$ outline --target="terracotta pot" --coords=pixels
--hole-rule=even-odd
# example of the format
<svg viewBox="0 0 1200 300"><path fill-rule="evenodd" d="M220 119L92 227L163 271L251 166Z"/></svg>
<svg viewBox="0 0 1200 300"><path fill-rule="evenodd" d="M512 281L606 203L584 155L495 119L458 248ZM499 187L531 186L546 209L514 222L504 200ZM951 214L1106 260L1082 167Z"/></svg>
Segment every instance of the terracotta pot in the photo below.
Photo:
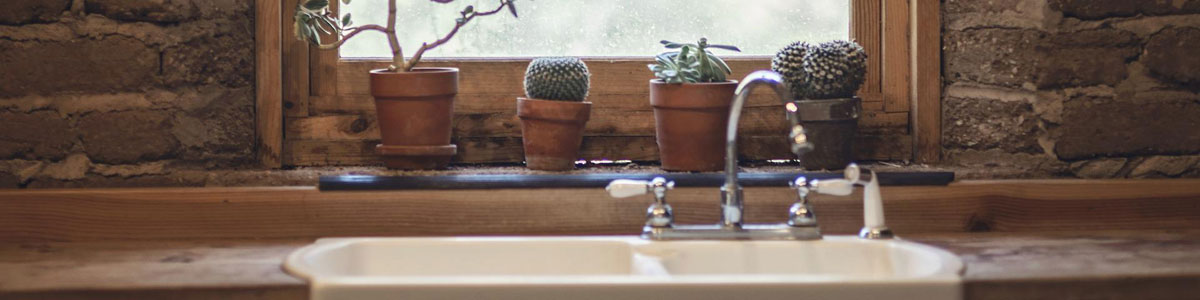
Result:
<svg viewBox="0 0 1200 300"><path fill-rule="evenodd" d="M650 101L655 113L656 127L656 140L659 147L660 159L663 169L673 171L715 171L723 169L725 156L725 143L729 112L737 85L737 81L713 83L666 84L657 79L650 81Z"/></svg>
<svg viewBox="0 0 1200 300"><path fill-rule="evenodd" d="M434 169L445 168L457 151L456 145L450 143L451 137L451 123L453 112L453 103L458 87L458 68L415 68L412 72L397 73L380 70L370 70L370 88L375 101L382 142L376 146L376 152L384 157L384 162L388 168L403 169Z"/></svg>
<svg viewBox="0 0 1200 300"><path fill-rule="evenodd" d="M521 121L525 160L528 168L536 170L562 171L574 169L575 163L578 159L584 126L590 117L591 102L574 102L519 98L517 113Z"/></svg>

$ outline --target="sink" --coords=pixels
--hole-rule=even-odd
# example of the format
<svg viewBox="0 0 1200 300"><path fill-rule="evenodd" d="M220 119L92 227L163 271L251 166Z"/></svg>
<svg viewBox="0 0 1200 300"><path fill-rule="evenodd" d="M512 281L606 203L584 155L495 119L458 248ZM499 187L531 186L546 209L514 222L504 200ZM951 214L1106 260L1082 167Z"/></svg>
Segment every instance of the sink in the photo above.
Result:
<svg viewBox="0 0 1200 300"><path fill-rule="evenodd" d="M283 265L288 272L309 282L314 299L617 299L961 299L961 260L941 249L902 240L867 240L849 236L829 236L813 241L650 241L635 237L458 237L436 238L327 238L293 252Z"/></svg>

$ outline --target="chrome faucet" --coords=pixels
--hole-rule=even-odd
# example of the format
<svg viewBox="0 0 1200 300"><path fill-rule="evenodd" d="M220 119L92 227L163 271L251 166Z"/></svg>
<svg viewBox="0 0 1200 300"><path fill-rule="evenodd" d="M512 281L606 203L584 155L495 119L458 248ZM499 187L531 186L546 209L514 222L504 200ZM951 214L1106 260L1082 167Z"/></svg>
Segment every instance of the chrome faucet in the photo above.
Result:
<svg viewBox="0 0 1200 300"><path fill-rule="evenodd" d="M791 126L789 136L792 152L799 157L813 149L813 145L807 140L807 133L800 123L799 117L796 113L796 106L789 101L792 99L790 89L779 73L771 71L761 70L752 73L745 77L736 89L726 132L726 146L725 183L721 187L721 224L726 227L737 228L742 226L743 206L743 197L742 188L738 182L737 141L738 125L743 107L747 99L755 87L764 84L771 87L784 105L787 112L787 118Z"/></svg>
<svg viewBox="0 0 1200 300"><path fill-rule="evenodd" d="M778 224L743 224L743 205L742 188L738 183L737 166L737 128L743 107L752 90L759 85L769 85L776 93L784 105L791 128L789 135L792 152L799 156L811 150L813 146L808 141L805 129L801 126L796 107L791 101L790 89L779 74L771 71L757 71L747 76L736 89L726 133L726 180L721 189L721 214L719 223L712 225L673 225L673 214L665 198L666 191L675 185L660 176L652 181L615 180L606 188L612 196L621 198L653 192L656 200L647 211L647 217L642 236L647 239L664 240L695 239L754 239L807 240L820 239L819 229L806 200L809 189L804 179L797 180L805 184L794 186L801 195L799 203L802 209L793 209L793 214L800 213L801 217L792 216L790 222Z"/></svg>
<svg viewBox="0 0 1200 300"><path fill-rule="evenodd" d="M874 172L861 169L854 163L845 169L844 179L810 180L800 176L789 184L797 191L797 200L789 209L788 222L777 224L743 224L743 199L742 188L738 182L737 145L737 128L743 105L754 87L765 84L772 87L783 103L791 129L788 136L791 146L791 151L799 157L812 150L813 146L808 140L806 130L800 123L801 113L791 101L790 90L779 74L771 71L757 71L747 76L736 89L727 129L725 182L721 187L721 214L719 223L711 225L676 225L673 221L673 212L666 199L667 191L674 188L674 182L661 177L648 181L621 179L612 181L606 188L612 197L622 198L651 193L655 196L655 201L647 210L642 237L655 240L722 239L758 240L763 239L786 240L812 240L821 238L819 227L808 198L811 193L844 196L852 194L855 185L864 186L864 228L859 236L870 239L889 238L893 235L884 224L878 179Z"/></svg>

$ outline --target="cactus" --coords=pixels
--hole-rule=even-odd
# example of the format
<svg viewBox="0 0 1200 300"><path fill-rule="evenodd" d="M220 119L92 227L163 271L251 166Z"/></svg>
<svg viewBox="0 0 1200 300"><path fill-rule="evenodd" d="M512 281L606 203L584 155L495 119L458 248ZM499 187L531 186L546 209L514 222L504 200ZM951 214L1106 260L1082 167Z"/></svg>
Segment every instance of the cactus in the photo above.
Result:
<svg viewBox="0 0 1200 300"><path fill-rule="evenodd" d="M867 56L862 47L855 42L838 40L819 44L815 46L801 42L794 43L780 51L772 62L772 69L784 75L792 90L793 96L799 99L825 99L853 97L865 80Z"/></svg>
<svg viewBox="0 0 1200 300"><path fill-rule="evenodd" d="M547 100L572 101L584 101L588 95L590 74L585 63L576 57L553 57L551 58L537 58L530 63L525 74L524 87L528 98Z"/></svg>

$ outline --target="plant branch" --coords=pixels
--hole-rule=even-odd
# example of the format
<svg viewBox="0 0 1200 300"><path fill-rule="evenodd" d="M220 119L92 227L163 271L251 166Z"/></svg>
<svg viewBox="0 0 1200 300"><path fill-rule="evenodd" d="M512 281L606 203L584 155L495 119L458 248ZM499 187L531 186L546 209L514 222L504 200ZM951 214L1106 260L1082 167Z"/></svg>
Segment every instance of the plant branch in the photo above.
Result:
<svg viewBox="0 0 1200 300"><path fill-rule="evenodd" d="M330 44L326 44L318 45L318 49L327 50L335 49L343 45L344 43L358 34L362 32L369 31L376 31L381 32L386 34L387 32L386 28L378 25L371 24L357 27L348 34L340 38L337 42Z"/></svg>
<svg viewBox="0 0 1200 300"><path fill-rule="evenodd" d="M402 68L406 71L411 70L411 67L407 66L404 60L403 50L399 43L398 38L396 35L396 19L397 7L396 0L387 0L389 4L388 17L388 21L386 29L389 45L392 51L393 61L389 67L389 71L396 71Z"/></svg>
<svg viewBox="0 0 1200 300"><path fill-rule="evenodd" d="M404 63L404 72L411 71L411 70L421 58L424 52L428 50L434 49L444 44L454 37L457 32L477 16L486 16L495 14L502 10L507 6L512 5L510 0L501 0L501 5L494 9L494 10L482 12L473 12L461 19L462 21L456 23L454 28L442 38L437 40L432 43L423 43L421 47L416 51L411 59Z"/></svg>

